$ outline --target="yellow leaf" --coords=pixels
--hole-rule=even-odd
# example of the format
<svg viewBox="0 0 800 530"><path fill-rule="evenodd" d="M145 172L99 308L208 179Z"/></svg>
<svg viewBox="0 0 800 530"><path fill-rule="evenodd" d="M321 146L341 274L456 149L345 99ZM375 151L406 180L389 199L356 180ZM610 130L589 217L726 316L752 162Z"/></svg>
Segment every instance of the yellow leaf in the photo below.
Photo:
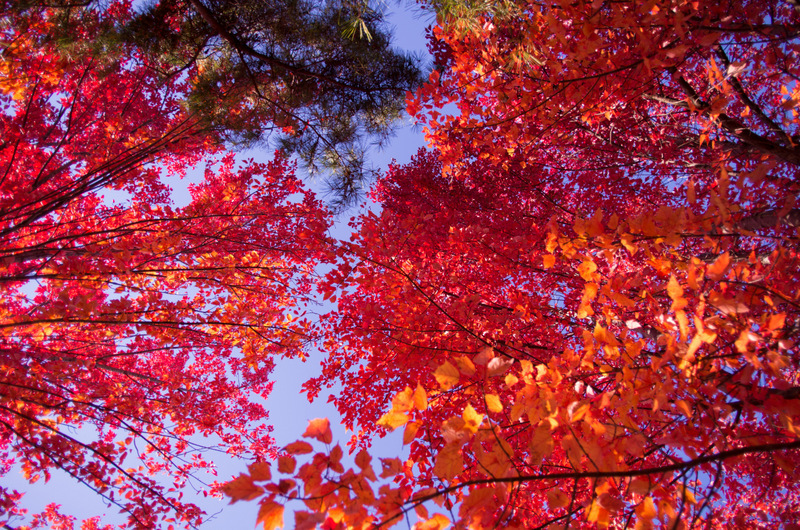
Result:
<svg viewBox="0 0 800 530"><path fill-rule="evenodd" d="M262 502L258 514L256 524L261 523L263 524L264 530L271 530L284 527L283 518L284 506L271 500L266 502Z"/></svg>
<svg viewBox="0 0 800 530"><path fill-rule="evenodd" d="M467 405L462 414L462 417L465 423L464 429L474 433L476 432L483 420L483 415L477 413L471 404L467 404Z"/></svg>
<svg viewBox="0 0 800 530"><path fill-rule="evenodd" d="M751 340L751 336L755 336L749 330L745 329L740 333L739 337L734 344L737 350L741 353L748 353L748 345Z"/></svg>
<svg viewBox="0 0 800 530"><path fill-rule="evenodd" d="M489 411L495 413L499 413L503 411L503 406L498 396L494 394L487 394L485 397L487 407Z"/></svg>
<svg viewBox="0 0 800 530"><path fill-rule="evenodd" d="M630 254L632 256L637 253L638 247L634 240L635 235L627 233L620 234L620 240L623 245Z"/></svg>
<svg viewBox="0 0 800 530"><path fill-rule="evenodd" d="M326 418L315 418L317 419L310 420L307 428L302 437L308 437L316 439L321 442L326 444L332 442L332 432L330 428L330 421Z"/></svg>
<svg viewBox="0 0 800 530"><path fill-rule="evenodd" d="M459 380L459 372L453 365L446 361L443 365L439 366L434 373L434 375L442 390L448 390L457 384Z"/></svg>
<svg viewBox="0 0 800 530"><path fill-rule="evenodd" d="M513 374L507 374L504 380L507 387L513 387L519 380L520 379Z"/></svg>

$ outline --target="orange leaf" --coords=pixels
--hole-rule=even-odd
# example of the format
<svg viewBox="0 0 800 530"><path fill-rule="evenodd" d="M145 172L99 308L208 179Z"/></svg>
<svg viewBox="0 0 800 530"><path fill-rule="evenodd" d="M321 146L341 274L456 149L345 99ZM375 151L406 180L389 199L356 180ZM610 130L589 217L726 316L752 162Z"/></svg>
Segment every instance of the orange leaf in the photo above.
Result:
<svg viewBox="0 0 800 530"><path fill-rule="evenodd" d="M262 502L258 513L256 524L261 523L263 524L264 530L273 530L276 528L283 528L284 526L283 520L284 506L271 500Z"/></svg>
<svg viewBox="0 0 800 530"><path fill-rule="evenodd" d="M266 481L271 479L271 464L264 462L256 462L248 465L248 471L251 477L255 481Z"/></svg>
<svg viewBox="0 0 800 530"><path fill-rule="evenodd" d="M278 471L282 473L289 474L293 473L296 465L296 461L294 457L290 456L282 456L278 458Z"/></svg>
<svg viewBox="0 0 800 530"><path fill-rule="evenodd" d="M633 493L641 495L645 495L651 491L655 486L646 478L637 477L637 478L632 479L629 485L629 490Z"/></svg>
<svg viewBox="0 0 800 530"><path fill-rule="evenodd" d="M427 395L425 390L419 383L413 395L413 403L414 407L418 410L423 411L427 408Z"/></svg>
<svg viewBox="0 0 800 530"><path fill-rule="evenodd" d="M403 440L403 444L406 445L410 443L415 438L417 433L420 426L419 422L412 422L407 424L404 431Z"/></svg>
<svg viewBox="0 0 800 530"><path fill-rule="evenodd" d="M459 380L459 372L453 365L446 361L443 365L439 366L434 373L434 375L442 390L448 390L457 384Z"/></svg>
<svg viewBox="0 0 800 530"><path fill-rule="evenodd" d="M484 347L474 358L474 363L479 365L484 366L492 359L495 358L494 349L490 347Z"/></svg>
<svg viewBox="0 0 800 530"><path fill-rule="evenodd" d="M475 433L481 424L483 419L483 415L476 412L472 405L468 404L462 413L462 417L465 423L464 429L469 431Z"/></svg>
<svg viewBox="0 0 800 530"><path fill-rule="evenodd" d="M402 462L397 458L381 458L382 471L380 477L385 478L391 477L398 474L402 468Z"/></svg>
<svg viewBox="0 0 800 530"><path fill-rule="evenodd" d="M597 275L594 273L597 269L597 265L591 260L587 260L582 262L577 269L581 277L588 282L593 281Z"/></svg>
<svg viewBox="0 0 800 530"><path fill-rule="evenodd" d="M396 412L393 410L386 413L378 420L377 425L385 427L391 431L392 431L408 422L409 418L407 414L400 412Z"/></svg>
<svg viewBox="0 0 800 530"><path fill-rule="evenodd" d="M300 440L288 444L285 448L284 446L284 451L288 453L293 455L300 454L305 454L312 453L313 449L312 445L307 442Z"/></svg>
<svg viewBox="0 0 800 530"><path fill-rule="evenodd" d="M568 505L570 501L570 496L566 495L565 493L558 489L551 489L547 491L548 504L551 509L555 509L564 507Z"/></svg>
<svg viewBox="0 0 800 530"><path fill-rule="evenodd" d="M543 267L546 269L552 268L555 263L556 259L554 255L550 254L543 256Z"/></svg>
<svg viewBox="0 0 800 530"><path fill-rule="evenodd" d="M413 527L413 530L442 530L446 528L450 525L450 520L442 514L436 513L433 517L423 522L416 523Z"/></svg>
<svg viewBox="0 0 800 530"><path fill-rule="evenodd" d="M706 274L713 280L718 280L722 279L730 263L730 257L728 252L726 252L718 257L713 264L709 265L706 270Z"/></svg>
<svg viewBox="0 0 800 530"><path fill-rule="evenodd" d="M239 476L223 485L221 489L224 494L231 498L230 505L240 500L250 501L256 498L263 494L264 490L260 487L254 484L253 478L248 475L240 474Z"/></svg>
<svg viewBox="0 0 800 530"><path fill-rule="evenodd" d="M367 450L363 449L355 456L355 462L358 467L363 470L371 466L372 457Z"/></svg>
<svg viewBox="0 0 800 530"><path fill-rule="evenodd" d="M598 291L598 284L594 283L587 283L585 286L583 296L576 316L579 318L585 318L594 314L593 310L590 303L596 296Z"/></svg>
<svg viewBox="0 0 800 530"><path fill-rule="evenodd" d="M488 370L487 375L491 377L504 374L505 372L509 370L513 363L515 359L507 357L495 357L487 362L487 368Z"/></svg>
<svg viewBox="0 0 800 530"><path fill-rule="evenodd" d="M460 372L465 375L470 376L475 373L475 366L471 359L469 359L465 354L455 359L457 365Z"/></svg>
<svg viewBox="0 0 800 530"><path fill-rule="evenodd" d="M595 523L596 528L608 528L609 515L608 511L603 508L598 502L593 502L585 509L587 522Z"/></svg>
<svg viewBox="0 0 800 530"><path fill-rule="evenodd" d="M407 386L404 390L396 394L392 400L392 410L396 412L405 412L410 410L413 406L413 392L410 387Z"/></svg>
<svg viewBox="0 0 800 530"><path fill-rule="evenodd" d="M673 301L671 311L682 310L688 303L684 297L684 293L683 289L678 282L675 277L671 275L668 283L667 290L670 297Z"/></svg>
<svg viewBox="0 0 800 530"><path fill-rule="evenodd" d="M747 305L734 299L728 299L716 291L712 291L709 296L709 303L726 315L749 312L749 309Z"/></svg>
<svg viewBox="0 0 800 530"><path fill-rule="evenodd" d="M341 463L341 459L343 456L343 451L338 444L330 451L328 466L334 471L339 473L343 473L344 469Z"/></svg>
<svg viewBox="0 0 800 530"><path fill-rule="evenodd" d="M457 445L447 445L436 457L436 462L433 469L435 475L442 480L446 481L450 481L463 471L463 458Z"/></svg>
<svg viewBox="0 0 800 530"><path fill-rule="evenodd" d="M314 530L319 526L317 525L325 520L325 514L316 512L296 511L294 515L295 519L295 530Z"/></svg>
<svg viewBox="0 0 800 530"><path fill-rule="evenodd" d="M616 513L622 511L626 507L626 503L622 500L617 497L610 494L606 492L601 494L598 498L598 501L603 508L612 513Z"/></svg>
<svg viewBox="0 0 800 530"><path fill-rule="evenodd" d="M496 498L494 489L487 487L480 487L470 491L466 498L463 500L459 509L459 517L463 520L468 520L472 511L473 517L482 511L489 509L496 509Z"/></svg>
<svg viewBox="0 0 800 530"><path fill-rule="evenodd" d="M650 520L654 519L657 515L656 507L651 497L646 497L642 503L636 508L636 512L641 518L646 520Z"/></svg>
<svg viewBox="0 0 800 530"><path fill-rule="evenodd" d="M676 406L689 420L692 416L692 410L688 403L684 400L677 400L675 403Z"/></svg>
<svg viewBox="0 0 800 530"><path fill-rule="evenodd" d="M332 442L332 432L330 428L330 421L326 418L315 418L317 419L310 420L307 428L302 437L308 437L316 439L321 442L326 444Z"/></svg>
<svg viewBox="0 0 800 530"><path fill-rule="evenodd" d="M774 314L770 316L768 324L768 330L772 331L783 328L785 324L786 314L784 313L780 313L778 314Z"/></svg>
<svg viewBox="0 0 800 530"><path fill-rule="evenodd" d="M493 394L487 394L485 397L487 407L490 412L499 413L503 411L503 407L502 403L497 395Z"/></svg>

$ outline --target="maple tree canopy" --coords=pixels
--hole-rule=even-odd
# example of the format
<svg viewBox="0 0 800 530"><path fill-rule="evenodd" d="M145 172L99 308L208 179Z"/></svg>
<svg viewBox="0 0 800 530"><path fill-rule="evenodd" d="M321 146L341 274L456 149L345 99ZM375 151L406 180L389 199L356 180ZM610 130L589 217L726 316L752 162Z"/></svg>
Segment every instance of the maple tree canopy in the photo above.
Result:
<svg viewBox="0 0 800 530"><path fill-rule="evenodd" d="M438 17L428 36L436 65L428 81L407 96L407 108L424 126L430 148L380 177L371 195L381 207L354 218L350 241L328 239L326 210L299 184L281 153L269 164L237 164L221 150L208 121L183 103L205 74L195 60L183 75L168 75L172 54L149 53L135 37L99 55L88 52L133 15L124 3L83 11L80 26L63 21L69 10L24 10L3 19L0 212L3 268L0 439L4 471L17 462L31 480L60 467L128 512L132 528L199 524L203 514L180 498L180 486L207 461L182 457L200 450L191 434L215 435L227 451L252 460L246 471L218 488L232 501L253 501L255 520L267 530L279 527L339 529L411 525L418 530L502 528L795 528L800 510L800 442L798 193L800 186L800 12L783 0L703 2L689 0L441 2L430 2ZM337 384L333 401L353 433L348 461L326 418L313 419L297 441L275 449L254 396L266 393L275 355L301 356L312 338L323 355L321 374L303 385L310 398ZM207 159L213 161L186 207L171 207L164 181ZM369 440L400 429L410 458L374 458ZM316 323L299 315L315 293L338 304ZM213 39L245 65L247 52L216 28ZM20 493L2 488L0 506L13 517L21 511ZM33 525L72 525L52 506ZM206 25L217 3L186 0ZM320 262L334 265L322 278L313 273ZM159 472L175 479L172 489L158 481Z"/></svg>
<svg viewBox="0 0 800 530"><path fill-rule="evenodd" d="M294 507L294 528L365 528L412 524L415 529L470 528L776 528L794 528L800 508L800 389L797 342L799 309L798 212L800 13L785 1L698 2L661 0L621 2L555 1L435 2L439 17L429 36L438 69L408 101L409 110L424 124L430 147L405 166L391 168L373 192L382 212L360 216L352 240L341 243L338 269L329 274L325 293L340 292L337 309L327 316L323 374L305 384L311 397L334 382L343 385L334 402L355 435L349 444L356 455L352 469L341 465L342 449L312 430L283 450L292 463L267 480L245 473L226 486L230 499L255 498L260 504L258 519L268 530L280 524L284 504ZM368 440L401 428L409 459L383 458L375 470Z"/></svg>
<svg viewBox="0 0 800 530"><path fill-rule="evenodd" d="M276 455L267 413L258 400L270 391L274 355L303 355L307 324L299 318L300 305L311 290L310 277L325 248L328 214L294 175L294 166L281 154L268 164L238 163L182 104L193 77L162 78L152 64L125 47L98 56L76 48L66 52L52 35L86 45L110 23L132 16L125 4L114 4L103 13L83 12L80 24L61 24L62 11L29 9L2 19L0 78L0 282L0 472L7 474L15 464L30 482L49 478L52 469L64 471L126 513L131 528L152 528L176 522L184 526L198 526L204 513L182 497L187 481L210 467L209 450L263 461ZM205 174L200 183L189 187L190 201L180 208L171 204L169 184L205 164ZM17 526L24 511L20 493L0 485L0 522ZM52 506L31 518L33 527L73 525ZM89 519L86 529L100 524Z"/></svg>

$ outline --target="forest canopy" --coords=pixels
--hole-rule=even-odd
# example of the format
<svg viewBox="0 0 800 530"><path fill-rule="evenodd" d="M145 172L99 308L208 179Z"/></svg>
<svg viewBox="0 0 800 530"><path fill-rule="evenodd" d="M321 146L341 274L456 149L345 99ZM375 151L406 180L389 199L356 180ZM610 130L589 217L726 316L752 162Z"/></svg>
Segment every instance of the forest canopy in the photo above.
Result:
<svg viewBox="0 0 800 530"><path fill-rule="evenodd" d="M573 1L429 2L421 5L436 17L427 34L435 68L421 84L418 65L389 48L375 11L359 4L184 1L156 2L138 13L125 4L7 8L2 24L0 234L2 238L0 445L6 470L20 465L31 482L55 469L64 470L128 513L130 528L201 525L203 514L178 494L190 475L208 465L192 434L216 435L222 449L247 461L239 475L216 489L232 501L251 501L256 523L271 528L556 528L794 528L800 509L800 442L798 197L800 154L800 12L788 1ZM358 174L363 168L357 145L367 135L384 133L403 107L424 129L428 148L377 177L369 195L375 206L356 213L348 240L330 235L331 212L297 178L289 155L342 146L355 157L338 159ZM274 363L310 355L322 367L302 388L311 400L329 388L351 440L334 440L329 420L317 418L288 446L275 446L265 410L254 397L267 395ZM275 129L284 140L270 164L238 163L231 151L237 140L252 141ZM186 207L172 207L166 183L203 161L208 169ZM369 442L399 429L409 458L378 458ZM2 488L0 504L12 529L23 519L20 492ZM33 526L50 526L64 517L55 509L32 517ZM357 184L344 170L337 178L346 199ZM70 434L72 425L97 430L91 443ZM322 317L307 309L322 298L334 304ZM124 204L103 199L110 188L129 194Z"/></svg>

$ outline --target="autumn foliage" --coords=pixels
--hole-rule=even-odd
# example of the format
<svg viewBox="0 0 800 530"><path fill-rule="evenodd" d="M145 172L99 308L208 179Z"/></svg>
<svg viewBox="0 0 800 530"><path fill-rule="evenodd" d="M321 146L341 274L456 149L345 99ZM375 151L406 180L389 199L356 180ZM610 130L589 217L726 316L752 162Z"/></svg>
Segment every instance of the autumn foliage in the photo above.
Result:
<svg viewBox="0 0 800 530"><path fill-rule="evenodd" d="M335 382L343 386L334 400L354 436L355 467L342 468L340 446L313 449L304 440L283 449L292 464L267 483L255 482L262 511L296 498L295 528L369 528L416 522L414 528L622 528L769 528L797 519L800 409L798 378L798 157L798 12L785 2L500 2L467 7L442 2L429 44L440 68L409 101L409 110L424 124L432 151L421 152L409 165L394 168L378 183L374 197L383 210L358 218L352 240L341 244L339 267L327 277L329 293L341 288L337 309L327 317L323 374L305 385L310 395ZM367 439L401 428L409 459L381 459L378 477L367 449Z"/></svg>
<svg viewBox="0 0 800 530"><path fill-rule="evenodd" d="M80 24L61 25L58 11L30 10L3 22L0 169L0 282L0 450L3 474L15 463L30 481L49 478L52 470L62 470L128 514L131 527L150 528L169 522L193 526L200 523L202 511L180 498L188 479L209 466L207 452L218 449L247 458L266 459L276 454L265 409L256 400L269 392L273 355L301 355L306 328L293 317L310 288L309 279L327 227L325 212L294 176L292 164L278 155L272 163L238 165L180 104L189 79L162 80L153 65L137 57L133 50L109 50L103 56L58 47L59 39L87 44L104 26L130 15L121 4L102 14L85 12ZM169 187L191 169L206 166L201 183L190 186L187 205L172 206ZM0 520L17 524L19 493L0 487ZM68 525L54 508L33 518L33 526Z"/></svg>
<svg viewBox="0 0 800 530"><path fill-rule="evenodd" d="M2 203L3 267L0 448L33 479L62 468L129 512L133 527L198 523L202 514L179 498L188 475L208 465L190 435L216 436L227 451L251 459L248 469L219 489L233 501L253 501L256 521L268 530L286 525L301 529L383 528L406 523L419 530L455 528L795 528L800 510L800 446L798 184L800 157L800 13L785 1L693 2L684 0L430 3L438 18L428 34L436 66L427 84L407 96L408 109L424 127L430 145L406 165L392 167L373 187L374 209L353 219L350 241L330 242L324 209L300 186L285 158L239 167L183 103L194 75L159 77L151 59L124 48L101 58L56 44L86 42L112 18L129 16L123 5L76 26L55 26L47 11L30 11L3 26ZM335 385L334 404L353 433L347 456L326 419L313 419L299 440L276 450L254 396L266 394L275 355L303 356L311 338L324 355L321 373L303 386L310 398ZM209 167L187 206L171 206L165 184L202 161ZM400 429L409 458L372 455L370 440ZM296 317L315 293L337 306L315 323ZM17 510L18 492L3 490L2 509ZM66 524L58 511L37 515L40 524ZM313 274L321 261L334 264L321 279ZM173 489L156 480L160 472L175 478ZM83 33L50 40L53 29Z"/></svg>

